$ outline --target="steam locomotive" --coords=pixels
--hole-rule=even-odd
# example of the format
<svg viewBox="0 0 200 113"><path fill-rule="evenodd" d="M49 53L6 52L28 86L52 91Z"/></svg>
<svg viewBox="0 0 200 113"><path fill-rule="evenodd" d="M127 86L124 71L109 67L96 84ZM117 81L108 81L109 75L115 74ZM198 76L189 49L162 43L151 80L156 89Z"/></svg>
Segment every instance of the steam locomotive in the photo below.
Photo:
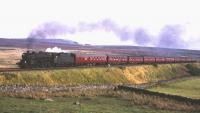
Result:
<svg viewBox="0 0 200 113"><path fill-rule="evenodd" d="M41 52L31 52L27 51L26 53L23 53L22 58L18 64L20 68L39 68L58 67L76 66L87 65L113 65L132 64L149 64L168 63L184 63L195 62L197 61L193 58L187 57L163 57L137 56L133 56L118 54L96 54L76 53L59 53Z"/></svg>

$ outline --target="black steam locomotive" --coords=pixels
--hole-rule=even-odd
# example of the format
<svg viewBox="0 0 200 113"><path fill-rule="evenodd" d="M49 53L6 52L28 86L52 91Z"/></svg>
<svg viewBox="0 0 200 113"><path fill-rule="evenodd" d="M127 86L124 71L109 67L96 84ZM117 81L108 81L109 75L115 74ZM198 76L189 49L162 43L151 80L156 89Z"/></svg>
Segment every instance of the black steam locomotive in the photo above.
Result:
<svg viewBox="0 0 200 113"><path fill-rule="evenodd" d="M23 53L22 58L18 64L20 68L42 68L51 67L68 66L72 66L74 65L75 55L76 54L70 53L57 53L41 52L31 52L27 51L26 53Z"/></svg>

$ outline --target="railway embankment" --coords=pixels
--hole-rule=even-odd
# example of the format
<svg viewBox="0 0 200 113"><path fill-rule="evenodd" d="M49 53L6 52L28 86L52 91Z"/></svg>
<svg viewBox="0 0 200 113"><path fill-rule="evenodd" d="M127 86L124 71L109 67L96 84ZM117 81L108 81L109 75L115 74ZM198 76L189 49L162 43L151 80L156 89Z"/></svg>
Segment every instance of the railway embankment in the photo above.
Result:
<svg viewBox="0 0 200 113"><path fill-rule="evenodd" d="M122 66L116 67L99 67L83 68L79 68L56 70L41 70L37 71L35 70L31 71L7 72L0 72L0 85L37 85L44 86L63 85L70 86L79 85L100 84L140 84L159 81L162 80L167 80L175 77L190 76L191 76L187 67L187 64L162 64L157 66L149 65L139 65L123 67Z"/></svg>

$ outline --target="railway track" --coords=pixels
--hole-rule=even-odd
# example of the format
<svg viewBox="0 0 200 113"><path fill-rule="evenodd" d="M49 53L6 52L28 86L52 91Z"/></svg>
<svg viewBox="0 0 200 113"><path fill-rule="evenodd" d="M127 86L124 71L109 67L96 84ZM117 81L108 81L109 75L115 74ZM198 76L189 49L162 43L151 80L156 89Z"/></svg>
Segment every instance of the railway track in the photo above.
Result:
<svg viewBox="0 0 200 113"><path fill-rule="evenodd" d="M56 67L42 68L30 68L26 69L16 68L0 68L0 72L10 72L25 71L38 71L42 70L40 71L45 70L62 70L69 69L84 68L99 67L109 67L106 65L103 65L99 66L80 66L66 67ZM116 66L113 65L112 67L119 67L119 65L114 65Z"/></svg>
<svg viewBox="0 0 200 113"><path fill-rule="evenodd" d="M126 66L128 67L129 66L147 65L153 65L153 66L165 64L176 64L174 63L161 63L157 64L153 63L155 64L122 64L106 65L90 65L84 66L86 65L82 66L76 66L60 67L56 67L40 68L30 68L26 69L16 68L0 68L0 72L10 72L25 71L38 71L42 70L40 71L45 70L59 70L70 69L85 68L99 67L103 68L102 67L106 68L104 67L117 67L122 68ZM178 64L187 64L188 62L183 63L185 62L181 63ZM190 63L192 63L191 61Z"/></svg>
<svg viewBox="0 0 200 113"><path fill-rule="evenodd" d="M0 68L0 72L11 72L24 71L36 71L39 70L37 71L42 70L53 70L64 69L68 69L79 68L81 67L63 67L61 68L36 68L28 69L14 68Z"/></svg>
<svg viewBox="0 0 200 113"><path fill-rule="evenodd" d="M20 71L22 69L18 68L0 68L0 72L4 72L15 71Z"/></svg>

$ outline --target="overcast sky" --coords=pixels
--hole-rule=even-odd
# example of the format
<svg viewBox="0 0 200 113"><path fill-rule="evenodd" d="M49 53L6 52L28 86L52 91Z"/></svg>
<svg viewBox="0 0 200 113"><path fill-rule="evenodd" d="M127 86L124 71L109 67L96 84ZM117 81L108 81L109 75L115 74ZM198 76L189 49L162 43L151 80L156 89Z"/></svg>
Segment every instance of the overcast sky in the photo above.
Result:
<svg viewBox="0 0 200 113"><path fill-rule="evenodd" d="M29 36L32 31L45 23L54 23L54 22L77 29L81 29L79 24L84 23L90 26L90 24L99 25L102 21L107 20L115 27L106 29L109 26L98 27L94 29L84 30L73 33L68 33L56 36L56 38L62 38L71 40L76 41L80 43L112 45L133 45L154 46L158 43L164 28L164 33L169 31L167 28L170 28L170 31L176 29L180 32L171 32L177 35L166 35L168 36L172 36L180 38L185 44L184 46L177 46L180 47L192 49L200 49L199 43L200 41L200 0L0 0L0 37L5 38L25 38ZM122 37L118 32L123 29L128 29L129 34L140 29L144 30L146 32L142 33L142 37L147 36L152 40L148 42L150 43L145 43L135 39L127 38ZM139 32L140 37L142 32ZM147 39L142 41L148 41ZM165 41L169 43L171 41Z"/></svg>

